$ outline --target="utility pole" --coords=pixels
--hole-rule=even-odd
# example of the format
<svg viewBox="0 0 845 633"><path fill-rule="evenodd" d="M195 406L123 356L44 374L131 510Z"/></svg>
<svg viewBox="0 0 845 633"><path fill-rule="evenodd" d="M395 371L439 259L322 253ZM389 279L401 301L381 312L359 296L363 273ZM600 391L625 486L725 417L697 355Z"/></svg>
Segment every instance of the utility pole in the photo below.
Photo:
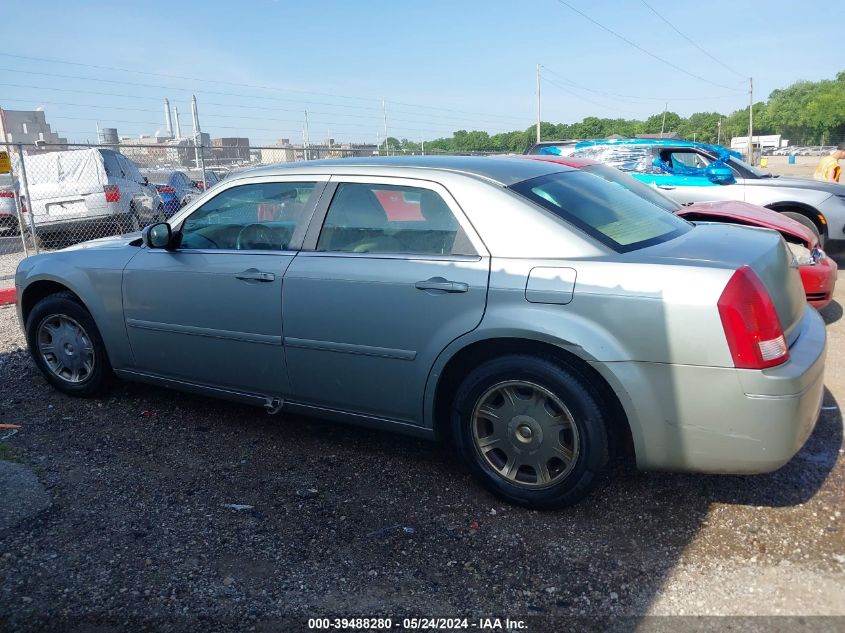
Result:
<svg viewBox="0 0 845 633"><path fill-rule="evenodd" d="M718 121L717 130L717 145L721 144L721 133L722 121L722 117L720 116Z"/></svg>
<svg viewBox="0 0 845 633"><path fill-rule="evenodd" d="M204 159L204 151L202 147L202 137L198 114L197 101L195 95L192 95L192 103L191 101L194 133L195 157L196 158L197 168L201 169L204 191L207 190L208 185L206 175Z"/></svg>
<svg viewBox="0 0 845 633"><path fill-rule="evenodd" d="M304 154L305 160L309 160L309 153L310 139L309 130L308 113L307 108L304 112Z"/></svg>
<svg viewBox="0 0 845 633"><path fill-rule="evenodd" d="M425 153L425 142L424 135L421 134L421 153L424 157Z"/></svg>
<svg viewBox="0 0 845 633"><path fill-rule="evenodd" d="M538 63L536 67L536 103L537 109L536 132L536 142L541 143L541 96L540 73L540 64Z"/></svg>
<svg viewBox="0 0 845 633"><path fill-rule="evenodd" d="M386 103L384 99L382 99L383 118L384 128L384 135L385 151L386 155L389 155L388 134L388 123L387 118Z"/></svg>
<svg viewBox="0 0 845 633"><path fill-rule="evenodd" d="M668 108L668 102L666 102L664 109L664 111L662 120L661 133L661 137L663 136L665 128L665 124L666 116Z"/></svg>
<svg viewBox="0 0 845 633"><path fill-rule="evenodd" d="M749 78L749 116L748 139L748 160L749 164L754 165L753 142L753 78Z"/></svg>

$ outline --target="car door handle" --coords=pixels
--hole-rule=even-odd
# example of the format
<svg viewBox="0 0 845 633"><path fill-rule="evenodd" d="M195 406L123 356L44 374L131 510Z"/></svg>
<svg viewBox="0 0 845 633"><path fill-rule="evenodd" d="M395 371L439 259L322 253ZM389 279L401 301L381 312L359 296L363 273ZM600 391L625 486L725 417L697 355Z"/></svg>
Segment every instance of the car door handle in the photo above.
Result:
<svg viewBox="0 0 845 633"><path fill-rule="evenodd" d="M675 186L661 185L657 185L658 188L664 190L673 190L677 188Z"/></svg>
<svg viewBox="0 0 845 633"><path fill-rule="evenodd" d="M440 277L434 277L424 281L419 281L415 283L415 288L420 290L427 291L431 290L442 291L449 293L464 293L468 291L469 287L467 283L450 281Z"/></svg>
<svg viewBox="0 0 845 633"><path fill-rule="evenodd" d="M248 269L235 275L237 279L241 280L265 282L271 282L275 280L275 276L273 273L260 271L253 269Z"/></svg>

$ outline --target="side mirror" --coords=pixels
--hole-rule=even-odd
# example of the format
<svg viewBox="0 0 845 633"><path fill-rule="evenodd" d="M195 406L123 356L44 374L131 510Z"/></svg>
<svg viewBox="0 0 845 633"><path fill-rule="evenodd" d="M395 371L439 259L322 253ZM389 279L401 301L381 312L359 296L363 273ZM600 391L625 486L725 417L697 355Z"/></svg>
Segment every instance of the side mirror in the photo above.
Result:
<svg viewBox="0 0 845 633"><path fill-rule="evenodd" d="M165 249L171 246L173 239L173 234L170 225L166 223L158 223L145 227L142 231L142 238L143 242L148 248Z"/></svg>
<svg viewBox="0 0 845 633"><path fill-rule="evenodd" d="M727 165L712 164L705 169L705 174L708 179L715 184L725 185L735 183L735 179L733 171Z"/></svg>

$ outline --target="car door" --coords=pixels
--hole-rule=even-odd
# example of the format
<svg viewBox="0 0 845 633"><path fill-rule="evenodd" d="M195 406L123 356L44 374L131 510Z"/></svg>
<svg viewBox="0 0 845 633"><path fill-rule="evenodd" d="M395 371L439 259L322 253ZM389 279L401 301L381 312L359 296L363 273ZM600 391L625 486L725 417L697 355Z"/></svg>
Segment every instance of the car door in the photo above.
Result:
<svg viewBox="0 0 845 633"><path fill-rule="evenodd" d="M655 167L659 167L649 176L640 176L641 180L656 187L681 204L719 200L744 200L744 187L740 181L729 184L718 184L711 181L706 174L707 167L714 162L713 158L696 148L659 148L655 157Z"/></svg>
<svg viewBox="0 0 845 633"><path fill-rule="evenodd" d="M421 424L424 387L435 358L451 341L478 326L485 309L490 262L487 252L447 190L438 184L409 178L333 177L310 228L306 244L287 271L283 288L284 343L292 384L292 400L306 406Z"/></svg>
<svg viewBox="0 0 845 633"><path fill-rule="evenodd" d="M141 248L123 272L123 309L136 371L262 397L281 397L290 390L282 343L282 279L303 238L317 200L325 186L326 178L264 177L230 183L187 216L175 229L181 239L179 246L170 250Z"/></svg>

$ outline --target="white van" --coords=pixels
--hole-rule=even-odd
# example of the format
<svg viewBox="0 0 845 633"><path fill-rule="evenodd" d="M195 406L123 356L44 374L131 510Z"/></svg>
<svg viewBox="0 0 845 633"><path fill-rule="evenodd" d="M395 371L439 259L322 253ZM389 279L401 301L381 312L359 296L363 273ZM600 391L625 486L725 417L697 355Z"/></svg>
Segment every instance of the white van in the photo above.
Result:
<svg viewBox="0 0 845 633"><path fill-rule="evenodd" d="M32 213L36 232L43 239L56 239L60 235L69 233L85 237L113 233L117 231L128 232L135 231L164 217L162 202L156 190L138 170L135 164L117 151L97 148L24 155L28 191L21 188L20 194L24 199L24 206L28 213Z"/></svg>

